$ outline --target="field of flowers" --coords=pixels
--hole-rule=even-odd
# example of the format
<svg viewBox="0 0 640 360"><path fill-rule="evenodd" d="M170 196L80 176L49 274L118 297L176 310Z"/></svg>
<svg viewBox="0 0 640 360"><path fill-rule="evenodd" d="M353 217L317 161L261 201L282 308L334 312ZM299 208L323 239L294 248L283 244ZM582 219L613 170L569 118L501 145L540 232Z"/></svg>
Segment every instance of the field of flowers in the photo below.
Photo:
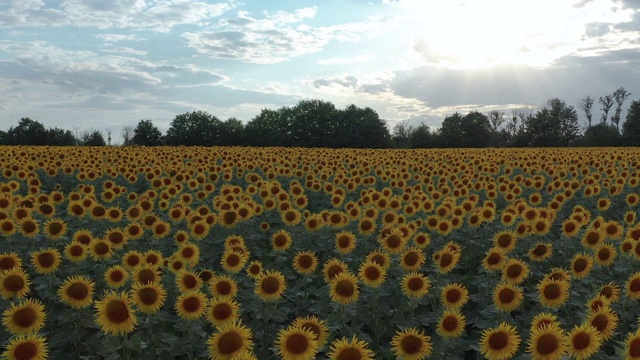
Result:
<svg viewBox="0 0 640 360"><path fill-rule="evenodd" d="M0 347L4 359L317 359L512 359L613 358L640 359L640 221L639 217L640 149L343 150L275 148L0 147Z"/></svg>

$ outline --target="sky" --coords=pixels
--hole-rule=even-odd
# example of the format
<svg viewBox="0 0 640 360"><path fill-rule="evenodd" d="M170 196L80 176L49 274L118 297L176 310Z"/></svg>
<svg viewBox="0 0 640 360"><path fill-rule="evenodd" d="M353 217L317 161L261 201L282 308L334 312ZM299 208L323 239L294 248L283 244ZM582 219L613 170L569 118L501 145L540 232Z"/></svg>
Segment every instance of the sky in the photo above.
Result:
<svg viewBox="0 0 640 360"><path fill-rule="evenodd" d="M512 109L543 106L548 99L556 97L577 108L579 100L589 95L597 98L623 87L632 93L630 100L640 100L640 0L339 0L219 1L195 0L0 0L0 130L7 130L25 116L52 127L81 131L110 130L116 139L124 126L135 127L141 119L151 119L160 130L166 131L175 115L201 109L223 120L233 116L246 123L266 108L274 109L311 99L330 101L340 108L353 104L374 109L392 127L399 122L423 123L437 130L445 116L459 112L500 110L509 115ZM600 118L600 105L595 101L594 118Z"/></svg>

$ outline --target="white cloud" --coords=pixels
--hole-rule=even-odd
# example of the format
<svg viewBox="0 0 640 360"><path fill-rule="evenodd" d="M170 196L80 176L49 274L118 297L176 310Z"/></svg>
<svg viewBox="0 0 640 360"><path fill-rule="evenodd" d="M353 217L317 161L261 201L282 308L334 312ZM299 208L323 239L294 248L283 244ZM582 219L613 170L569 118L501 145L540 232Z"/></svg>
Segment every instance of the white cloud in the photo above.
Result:
<svg viewBox="0 0 640 360"><path fill-rule="evenodd" d="M380 18L371 18L362 22L351 23L322 27L312 27L307 24L293 25L315 15L315 8L306 8L290 13L281 12L267 13L265 18L261 19L252 18L247 12L240 11L236 18L226 20L208 30L197 32L187 32L182 35L188 46L195 49L199 54L216 59L238 60L246 63L269 64L282 62L301 55L318 52L332 41L349 42L361 41L381 30L384 26L384 21Z"/></svg>
<svg viewBox="0 0 640 360"><path fill-rule="evenodd" d="M235 6L234 1L212 4L202 1L170 0L111 0L107 1L97 0L65 0L58 4L48 4L42 1L31 0L27 1L6 1L0 4L0 27L60 27L64 26L89 27L103 29L124 28L165 32L178 25L189 24L201 24L206 21L221 15Z"/></svg>
<svg viewBox="0 0 640 360"><path fill-rule="evenodd" d="M343 65L359 63L365 62L371 60L374 56L366 54L365 55L361 55L350 57L333 57L325 59L319 60L318 59L317 64L322 65Z"/></svg>
<svg viewBox="0 0 640 360"><path fill-rule="evenodd" d="M139 35L131 34L126 35L124 34L96 34L98 35L93 35L97 38L106 42L107 43L113 43L123 41L142 41L147 40L138 36Z"/></svg>

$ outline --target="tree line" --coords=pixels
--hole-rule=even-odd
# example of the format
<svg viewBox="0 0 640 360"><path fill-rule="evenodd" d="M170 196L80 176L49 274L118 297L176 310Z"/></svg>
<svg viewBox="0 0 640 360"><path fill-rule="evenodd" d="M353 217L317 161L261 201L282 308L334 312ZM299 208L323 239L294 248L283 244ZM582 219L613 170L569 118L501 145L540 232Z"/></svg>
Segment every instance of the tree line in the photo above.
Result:
<svg viewBox="0 0 640 360"><path fill-rule="evenodd" d="M331 102L316 100L303 100L294 106L275 109L262 109L260 113L245 124L237 118L222 119L201 110L176 115L164 135L149 118L140 120L135 128L126 125L122 130L123 145L156 146L160 145L181 146L265 146L355 148L439 148L462 147L555 147L578 146L640 146L640 100L632 101L620 130L621 116L624 102L632 95L621 87L613 93L598 99L602 113L597 124L593 122L595 98L588 96L581 100L577 109L558 98L551 98L539 109L524 108L514 110L508 115L501 111L493 110L486 114L474 110L464 115L457 113L445 117L440 128L434 131L424 124L415 126L403 121L390 130L374 110L353 105L338 110ZM46 129L40 122L23 117L18 125L5 132L0 130L0 145L75 145L98 146L112 145L111 130L106 131L107 137L99 130L89 130L79 133L57 128ZM587 124L580 127L578 109L582 112Z"/></svg>

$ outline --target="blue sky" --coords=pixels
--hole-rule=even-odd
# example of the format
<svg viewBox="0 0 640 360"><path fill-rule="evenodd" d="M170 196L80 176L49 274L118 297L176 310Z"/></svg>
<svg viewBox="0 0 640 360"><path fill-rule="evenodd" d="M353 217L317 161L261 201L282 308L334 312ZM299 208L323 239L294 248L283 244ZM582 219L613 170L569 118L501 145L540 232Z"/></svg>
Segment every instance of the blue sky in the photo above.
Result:
<svg viewBox="0 0 640 360"><path fill-rule="evenodd" d="M236 117L247 122L265 108L289 107L304 99L328 100L340 107L352 104L372 107L393 127L398 121L423 122L436 129L444 117L455 112L502 110L509 114L511 109L543 105L548 98L559 97L574 107L585 95L604 96L623 86L632 93L631 100L640 99L640 1L636 0L387 0L261 1L147 0L0 0L0 130L15 126L21 117L30 117L50 127L81 130L109 130L119 135L123 126L135 126L140 119L151 119L164 132L175 115L196 109L205 110L222 119ZM593 111L599 116L598 104Z"/></svg>

